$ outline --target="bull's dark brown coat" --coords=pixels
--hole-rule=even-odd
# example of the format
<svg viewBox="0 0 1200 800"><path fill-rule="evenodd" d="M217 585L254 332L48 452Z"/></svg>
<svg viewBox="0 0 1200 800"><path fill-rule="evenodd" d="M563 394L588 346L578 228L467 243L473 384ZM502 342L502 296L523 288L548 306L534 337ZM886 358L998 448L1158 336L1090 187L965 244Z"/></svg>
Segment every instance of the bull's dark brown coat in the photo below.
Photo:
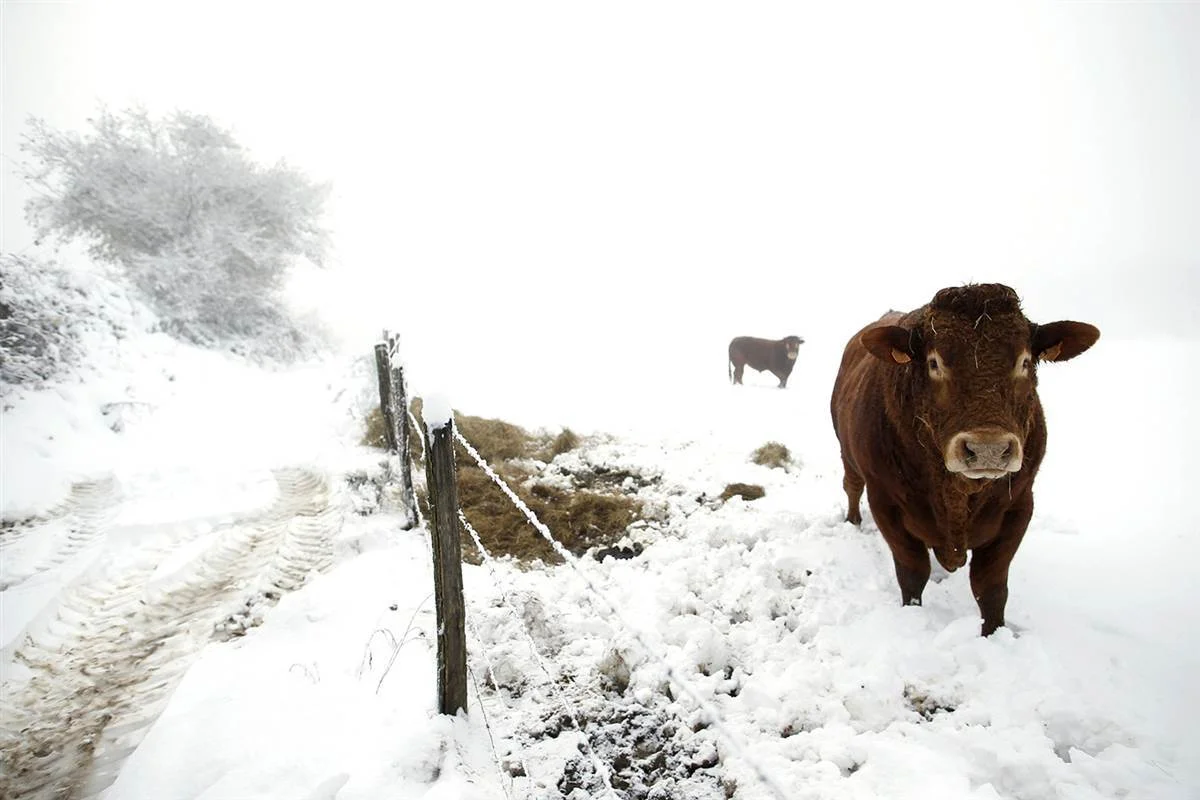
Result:
<svg viewBox="0 0 1200 800"><path fill-rule="evenodd" d="M890 312L855 335L846 347L830 401L834 428L841 446L849 522L861 523L860 500L865 486L872 515L891 550L903 604L919 604L931 571L929 551L951 572L965 564L970 550L970 583L983 619L982 632L986 636L1004 623L1009 567L1033 512L1033 484L1046 448L1046 424L1036 389L1038 361L1066 361L1090 348L1100 331L1087 323L1065 321L1036 326L1023 316L1016 293L1007 286L991 284L942 289L929 304L908 313Z"/></svg>
<svg viewBox="0 0 1200 800"><path fill-rule="evenodd" d="M734 384L742 384L745 365L759 371L769 371L780 381L779 388L786 388L788 378L793 370L798 353L799 346L804 340L797 336L789 336L779 340L772 340L753 337L736 337L729 344L729 362L731 378Z"/></svg>

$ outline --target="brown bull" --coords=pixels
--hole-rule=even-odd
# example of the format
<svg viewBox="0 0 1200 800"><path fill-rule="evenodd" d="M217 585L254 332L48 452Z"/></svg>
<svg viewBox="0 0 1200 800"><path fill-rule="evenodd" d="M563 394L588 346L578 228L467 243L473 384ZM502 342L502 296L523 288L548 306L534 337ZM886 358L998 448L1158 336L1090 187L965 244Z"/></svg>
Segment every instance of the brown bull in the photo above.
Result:
<svg viewBox="0 0 1200 800"><path fill-rule="evenodd" d="M793 370L800 346L805 341L799 336L789 336L778 341L752 337L736 337L730 342L729 349L730 374L734 384L742 384L744 369L747 365L756 370L770 372L780 381L779 388L786 388L788 378Z"/></svg>
<svg viewBox="0 0 1200 800"><path fill-rule="evenodd" d="M846 347L831 398L832 423L841 446L849 522L861 523L860 500L865 487L873 517L891 550L903 603L919 605L931 572L930 549L945 569L953 571L970 561L970 584L982 616L982 634L988 635L1004 624L1009 567L1033 512L1033 484L1046 448L1046 424L1036 388L1039 362L1068 360L1086 351L1099 338L1099 330L1090 324L1065 320L1037 326L1023 315L1017 294L1007 286L992 284L942 289L929 304L906 314L892 311L854 336Z"/></svg>

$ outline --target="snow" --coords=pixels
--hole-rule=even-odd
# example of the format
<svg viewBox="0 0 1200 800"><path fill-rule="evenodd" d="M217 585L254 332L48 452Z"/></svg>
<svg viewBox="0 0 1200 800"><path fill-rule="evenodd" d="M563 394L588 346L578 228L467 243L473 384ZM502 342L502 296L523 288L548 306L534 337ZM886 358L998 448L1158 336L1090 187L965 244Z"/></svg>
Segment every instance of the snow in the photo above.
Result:
<svg viewBox="0 0 1200 800"><path fill-rule="evenodd" d="M1050 426L1050 451L1039 479L1035 518L1012 570L1009 627L984 640L964 572L939 577L920 608L901 608L888 554L869 518L861 530L846 523L839 465L826 402L840 342L806 343L788 390L777 390L771 377L748 372L746 387L729 387L725 375L665 370L635 393L555 406L544 422L609 433L554 461L563 474L602 465L646 478L638 496L657 516L631 533L645 548L636 558L523 570L502 559L464 568L472 678L469 714L453 719L436 715L435 622L427 530L400 531L401 514L386 500L334 516L330 558L314 566L302 561L294 588L277 596L212 593L220 619L242 620L246 635L213 639L211 623L179 629L195 645L174 649L172 690L129 717L125 750L113 739L110 777L89 784L103 800L277 798L467 798L608 796L599 772L612 772L616 795L767 798L1191 798L1200 793L1199 647L1189 633L1200 621L1192 568L1200 554L1196 508L1190 503L1198 436L1189 405L1200 385L1200 343L1185 341L1102 341L1082 358L1043 370L1040 387ZM130 317L128 337L108 340L87 369L38 391L20 391L2 416L4 518L28 519L39 537L4 533L0 617L5 696L18 705L37 668L13 656L27 641L69 641L83 590L140 574L132 596L150 606L197 583L209 562L240 570L244 553L216 560L240 536L263 537L272 517L262 509L316 503L308 488L289 501L288 468L330 478L332 504L345 510L357 502L348 474L382 475L382 457L357 443L363 415L376 400L370 341L351 354L286 370L266 371L148 334ZM449 420L449 403L422 382L422 363L412 359L408 376L430 419ZM751 450L770 439L788 445L796 463L787 471L750 464ZM498 405L545 412L546 396L511 383L495 394ZM764 485L760 501L713 500L734 480ZM113 403L139 404L116 431L100 408ZM501 417L481 394L454 401L467 412ZM280 511L285 537L312 518ZM60 708L50 728L71 731ZM1155 385L1128 379L1130 363ZM618 607L614 614L590 582Z"/></svg>
<svg viewBox="0 0 1200 800"><path fill-rule="evenodd" d="M444 748L457 737L455 721L434 716L433 691L413 692L412 687L428 686L434 667L430 643L423 635L405 639L393 663L376 631L401 631L416 609L423 632L432 623L423 540L415 537L352 561L298 593L287 597L271 614L276 618L233 648L209 648L194 665L158 725L167 735L154 732L132 757L110 796L180 798L320 796L321 787L332 797L422 796L423 792L395 793L396 786L423 787L441 767ZM470 733L464 730L460 738L470 742Z"/></svg>
<svg viewBox="0 0 1200 800"><path fill-rule="evenodd" d="M422 415L425 420L428 432L431 439L435 432L450 423L453 415L453 411L449 399L443 394L434 392L425 397L422 409Z"/></svg>
<svg viewBox="0 0 1200 800"><path fill-rule="evenodd" d="M324 361L271 372L152 333L150 316L91 263L68 263L84 289L62 309L46 295L30 307L81 332L87 360L44 387L5 395L0 422L0 796L144 798L573 798L616 795L658 798L1185 799L1200 797L1200 608L1195 406L1200 373L1192 310L1200 287L1196 123L1194 4L1060 4L995 6L802 4L764 8L632 3L573 13L549 6L399 4L341 15L322 5L242 4L236 22L197 3L0 3L6 70L0 150L15 158L26 114L69 132L104 104L211 113L266 163L282 158L334 183L335 270L300 267L291 298L341 329L348 350ZM861 529L848 525L827 400L842 345L861 322L965 280L1003 280L1022 292L1030 318L1094 321L1104 336L1084 357L1041 370L1050 436L1033 521L1010 574L1009 626L984 640L964 572L936 575L920 608L900 608L890 557L868 515ZM545 467L545 482L568 488L586 470L626 474L650 518L629 531L641 554L585 564L618 615L569 567L521 569L500 558L464 568L472 681L468 716L437 716L428 530L407 530L385 481L395 464L358 442L377 397L370 336L397 331L407 380L432 421L460 412L597 436ZM805 337L788 390L749 370L744 388L728 386L724 348L733 334ZM19 220L31 191L8 169L0 193L0 249L33 256L45 251ZM785 472L750 463L750 452L771 439L788 445L794 462ZM764 498L716 500L732 481L762 484ZM696 707L679 678L722 717Z"/></svg>

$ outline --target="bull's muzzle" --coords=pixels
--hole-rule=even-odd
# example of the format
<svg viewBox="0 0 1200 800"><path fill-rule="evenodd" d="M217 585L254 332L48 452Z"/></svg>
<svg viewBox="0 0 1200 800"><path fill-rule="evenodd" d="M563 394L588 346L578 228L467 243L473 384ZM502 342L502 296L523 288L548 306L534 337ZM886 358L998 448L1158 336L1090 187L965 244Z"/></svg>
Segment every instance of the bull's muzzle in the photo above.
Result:
<svg viewBox="0 0 1200 800"><path fill-rule="evenodd" d="M1023 459L1023 449L1021 441L1015 434L998 427L985 427L954 434L946 449L945 459L946 467L949 471L971 479L994 479L1019 470Z"/></svg>

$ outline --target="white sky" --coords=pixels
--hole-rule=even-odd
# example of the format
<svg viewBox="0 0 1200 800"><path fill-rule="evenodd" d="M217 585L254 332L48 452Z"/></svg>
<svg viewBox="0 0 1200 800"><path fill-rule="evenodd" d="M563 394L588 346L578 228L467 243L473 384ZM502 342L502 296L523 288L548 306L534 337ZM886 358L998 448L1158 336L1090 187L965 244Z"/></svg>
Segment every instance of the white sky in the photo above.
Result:
<svg viewBox="0 0 1200 800"><path fill-rule="evenodd" d="M4 248L19 250L30 241L18 211L24 192L10 173L20 129L29 113L78 130L99 100L118 108L138 100L156 111L178 107L212 115L266 160L284 156L314 176L335 181L339 272L317 287L322 306L368 337L386 324L437 363L482 369L467 353L503 347L543 366L568 356L619 374L626 362L679 357L719 373L731 335L800 336L839 347L851 332L889 307L914 308L943 286L971 280L1008 282L1020 291L1036 321L1068 317L1096 322L1108 336L1189 333L1200 283L1200 69L1200 5L1183 3L889 4L671 2L359 4L3 2ZM659 340L645 357L633 353L647 336Z"/></svg>

